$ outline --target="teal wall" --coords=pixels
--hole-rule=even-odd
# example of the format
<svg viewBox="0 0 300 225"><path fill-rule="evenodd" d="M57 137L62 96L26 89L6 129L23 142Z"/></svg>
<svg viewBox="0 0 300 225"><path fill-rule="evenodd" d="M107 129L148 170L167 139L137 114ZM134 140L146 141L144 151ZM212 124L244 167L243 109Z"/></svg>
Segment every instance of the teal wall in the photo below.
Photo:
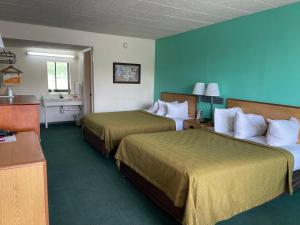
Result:
<svg viewBox="0 0 300 225"><path fill-rule="evenodd" d="M192 93L193 85L197 82L215 82L219 83L221 94L224 99L228 97L300 106L300 2L287 6L270 10L220 23L203 28L157 40L156 45L155 74L155 100L161 91Z"/></svg>

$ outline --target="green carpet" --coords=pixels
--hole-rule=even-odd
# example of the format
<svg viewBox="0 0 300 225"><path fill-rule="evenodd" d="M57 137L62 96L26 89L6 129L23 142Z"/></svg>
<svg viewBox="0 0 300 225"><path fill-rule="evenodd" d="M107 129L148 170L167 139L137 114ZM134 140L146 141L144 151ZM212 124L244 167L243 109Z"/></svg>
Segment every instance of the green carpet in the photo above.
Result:
<svg viewBox="0 0 300 225"><path fill-rule="evenodd" d="M179 225L173 219L157 207L147 198L125 179L121 176L117 169L113 160L105 158L90 147L81 137L81 129L71 124L63 124L59 125L49 125L49 129L41 128L42 146L47 160L48 172L49 203L50 217L50 225ZM296 191L293 196L285 195L259 207L238 215L227 221L219 223L217 225L300 225L300 191Z"/></svg>

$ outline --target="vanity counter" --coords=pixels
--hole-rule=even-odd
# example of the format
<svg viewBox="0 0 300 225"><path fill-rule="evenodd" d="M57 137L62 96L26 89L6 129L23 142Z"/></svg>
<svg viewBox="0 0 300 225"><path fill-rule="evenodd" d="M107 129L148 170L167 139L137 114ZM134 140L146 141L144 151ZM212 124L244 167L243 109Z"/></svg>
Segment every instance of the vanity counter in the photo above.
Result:
<svg viewBox="0 0 300 225"><path fill-rule="evenodd" d="M40 103L35 96L31 95L17 95L12 98L4 97L0 97L0 129L10 130L15 131L35 131L39 138L40 136L40 128L39 109Z"/></svg>

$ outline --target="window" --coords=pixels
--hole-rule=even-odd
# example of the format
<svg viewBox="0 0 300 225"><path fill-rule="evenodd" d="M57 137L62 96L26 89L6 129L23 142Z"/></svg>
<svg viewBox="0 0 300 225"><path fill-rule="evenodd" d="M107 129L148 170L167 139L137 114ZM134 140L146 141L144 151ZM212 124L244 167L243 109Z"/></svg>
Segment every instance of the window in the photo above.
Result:
<svg viewBox="0 0 300 225"><path fill-rule="evenodd" d="M68 92L70 91L70 87L69 82L70 84L69 69L69 63L63 62L47 62L48 83L48 88L49 92L53 92L51 91L58 92Z"/></svg>

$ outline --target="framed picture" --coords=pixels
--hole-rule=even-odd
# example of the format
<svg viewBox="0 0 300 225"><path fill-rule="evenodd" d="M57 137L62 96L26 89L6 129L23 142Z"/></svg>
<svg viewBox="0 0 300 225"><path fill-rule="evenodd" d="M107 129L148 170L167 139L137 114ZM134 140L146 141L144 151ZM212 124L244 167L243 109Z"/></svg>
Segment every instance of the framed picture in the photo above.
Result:
<svg viewBox="0 0 300 225"><path fill-rule="evenodd" d="M120 63L118 63L114 62L113 65L113 83L123 83L140 84L141 70L141 64Z"/></svg>

